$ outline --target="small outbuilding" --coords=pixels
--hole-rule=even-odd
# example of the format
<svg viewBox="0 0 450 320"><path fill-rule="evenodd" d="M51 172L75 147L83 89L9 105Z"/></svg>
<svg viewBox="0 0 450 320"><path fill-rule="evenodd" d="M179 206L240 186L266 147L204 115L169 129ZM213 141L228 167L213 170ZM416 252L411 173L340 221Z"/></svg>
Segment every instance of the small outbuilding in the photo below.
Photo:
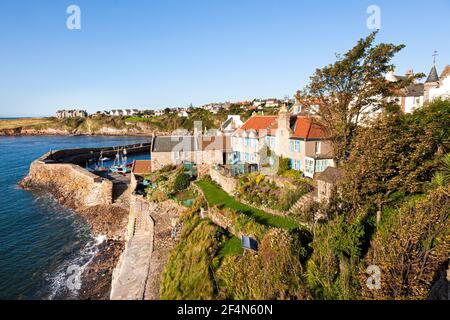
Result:
<svg viewBox="0 0 450 320"><path fill-rule="evenodd" d="M135 175L143 175L150 174L151 172L151 160L136 160L133 162L132 171Z"/></svg>
<svg viewBox="0 0 450 320"><path fill-rule="evenodd" d="M316 179L318 183L318 192L317 199L320 203L329 201L333 193L337 186L337 184L343 177L342 171L337 168L333 167L327 167L324 171L318 174Z"/></svg>

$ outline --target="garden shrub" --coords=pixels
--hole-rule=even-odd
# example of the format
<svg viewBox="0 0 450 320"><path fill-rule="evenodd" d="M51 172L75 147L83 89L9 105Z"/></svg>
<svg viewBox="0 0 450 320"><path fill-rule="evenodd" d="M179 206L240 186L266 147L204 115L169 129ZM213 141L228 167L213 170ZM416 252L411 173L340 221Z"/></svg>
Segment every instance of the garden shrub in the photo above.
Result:
<svg viewBox="0 0 450 320"><path fill-rule="evenodd" d="M180 173L176 178L174 184L174 192L178 192L183 190L189 187L190 183L190 177L188 174L184 173Z"/></svg>

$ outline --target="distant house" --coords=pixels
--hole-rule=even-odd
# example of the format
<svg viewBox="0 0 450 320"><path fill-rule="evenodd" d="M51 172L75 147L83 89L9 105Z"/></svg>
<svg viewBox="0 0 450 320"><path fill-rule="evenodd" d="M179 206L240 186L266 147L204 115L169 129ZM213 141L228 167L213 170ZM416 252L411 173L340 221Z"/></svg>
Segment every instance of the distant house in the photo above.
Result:
<svg viewBox="0 0 450 320"><path fill-rule="evenodd" d="M203 109L209 111L214 114L216 114L220 111L224 109L225 109L225 104L219 103L212 103L205 105L201 107Z"/></svg>
<svg viewBox="0 0 450 320"><path fill-rule="evenodd" d="M275 99L268 99L266 100L265 101L265 106L268 107L278 107L282 104L281 103L279 100Z"/></svg>
<svg viewBox="0 0 450 320"><path fill-rule="evenodd" d="M110 115L113 116L123 116L124 114L122 110L118 110L114 109L115 110L111 110Z"/></svg>
<svg viewBox="0 0 450 320"><path fill-rule="evenodd" d="M55 117L61 119L72 118L77 117L84 118L88 117L88 114L86 110L58 110L55 115Z"/></svg>
<svg viewBox="0 0 450 320"><path fill-rule="evenodd" d="M191 115L190 114L188 111L182 110L184 111L180 111L178 114L179 117L183 117L187 118Z"/></svg>
<svg viewBox="0 0 450 320"><path fill-rule="evenodd" d="M430 102L438 98L450 98L450 67L448 64L440 76L438 74L436 65L433 65L425 82L423 83L414 83L404 88L393 93L392 96L387 99L387 101L398 104L403 112L409 113L423 106L425 103ZM387 81L395 82L404 79L408 76L413 74L413 70L409 70L404 77L396 75L392 72L389 72L386 76Z"/></svg>
<svg viewBox="0 0 450 320"><path fill-rule="evenodd" d="M155 110L154 113L155 116L160 116L164 115L165 111L162 109L157 109L159 110Z"/></svg>
<svg viewBox="0 0 450 320"><path fill-rule="evenodd" d="M434 85L429 88L428 98L431 102L432 101L438 98L446 99L450 99L450 65L447 65L444 70L440 76L438 82L438 86Z"/></svg>
<svg viewBox="0 0 450 320"><path fill-rule="evenodd" d="M343 177L342 171L334 167L327 167L323 172L318 174L316 180L318 184L317 185L318 192L317 197L317 201L321 203L329 201L332 195L336 190L337 184Z"/></svg>

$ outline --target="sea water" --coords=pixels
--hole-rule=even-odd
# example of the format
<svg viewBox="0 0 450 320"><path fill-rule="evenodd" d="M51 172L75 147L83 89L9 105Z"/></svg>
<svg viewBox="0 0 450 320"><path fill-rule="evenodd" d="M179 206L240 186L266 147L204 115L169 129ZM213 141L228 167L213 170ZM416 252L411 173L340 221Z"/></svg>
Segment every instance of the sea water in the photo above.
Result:
<svg viewBox="0 0 450 320"><path fill-rule="evenodd" d="M121 146L129 144L149 142L149 138L141 137L88 137L84 136L66 137L48 137L35 136L31 137L0 137L0 280L0 299L57 299L76 298L76 287L70 286L70 266L77 266L81 270L87 266L97 252L97 246L105 239L101 237L94 238L85 220L73 211L60 205L49 193L42 191L28 191L20 189L17 184L28 172L31 162L49 151L69 148ZM129 156L130 161L136 158L149 160L149 155Z"/></svg>

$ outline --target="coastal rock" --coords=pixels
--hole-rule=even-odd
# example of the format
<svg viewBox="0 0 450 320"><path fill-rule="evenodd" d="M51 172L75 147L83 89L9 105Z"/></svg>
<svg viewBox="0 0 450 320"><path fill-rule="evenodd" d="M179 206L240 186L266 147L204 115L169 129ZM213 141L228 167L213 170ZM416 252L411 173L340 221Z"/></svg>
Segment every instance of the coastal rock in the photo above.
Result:
<svg viewBox="0 0 450 320"><path fill-rule="evenodd" d="M100 245L99 249L99 253L95 256L93 260L85 270L81 278L82 285L77 298L83 300L109 300L111 287L112 273L115 266L124 248L124 241L108 240Z"/></svg>

